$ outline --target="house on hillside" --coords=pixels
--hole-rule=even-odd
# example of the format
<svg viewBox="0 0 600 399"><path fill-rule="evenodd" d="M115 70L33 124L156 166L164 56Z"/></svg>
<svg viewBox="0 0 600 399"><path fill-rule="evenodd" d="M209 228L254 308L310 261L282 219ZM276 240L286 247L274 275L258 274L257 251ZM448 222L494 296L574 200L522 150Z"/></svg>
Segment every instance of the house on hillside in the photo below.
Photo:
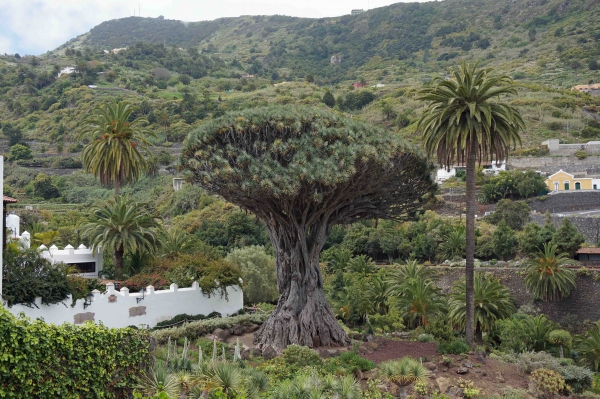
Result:
<svg viewBox="0 0 600 399"><path fill-rule="evenodd" d="M600 262L600 248L580 248L577 252L575 258L575 259L584 263L584 264L590 262Z"/></svg>
<svg viewBox="0 0 600 399"><path fill-rule="evenodd" d="M580 85L572 86L571 91L577 91L590 94L593 95L600 95L600 83L594 83L596 84Z"/></svg>
<svg viewBox="0 0 600 399"><path fill-rule="evenodd" d="M549 176L545 181L549 191L560 191L583 190L596 190L600 189L600 179L589 177L577 177L574 175L564 171L562 169L557 172Z"/></svg>
<svg viewBox="0 0 600 399"><path fill-rule="evenodd" d="M366 82L363 83L359 82L355 82L354 81L353 86L355 89L360 88L367 87L368 85L368 83Z"/></svg>

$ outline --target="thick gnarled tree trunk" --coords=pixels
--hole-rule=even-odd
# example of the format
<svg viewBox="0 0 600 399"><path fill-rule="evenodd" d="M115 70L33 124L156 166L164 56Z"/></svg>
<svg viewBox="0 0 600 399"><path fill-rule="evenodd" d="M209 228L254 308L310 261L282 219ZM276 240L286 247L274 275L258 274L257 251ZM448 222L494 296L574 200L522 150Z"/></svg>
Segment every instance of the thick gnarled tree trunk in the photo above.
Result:
<svg viewBox="0 0 600 399"><path fill-rule="evenodd" d="M349 344L349 339L339 324L324 294L321 272L319 266L319 255L325 241L327 227L325 222L313 227L308 232L296 226L275 226L274 222L269 228L269 233L276 252L277 262L277 281L280 297L277 306L272 314L255 334L254 342L261 347L271 346L278 350L284 349L287 345L294 344L312 347L323 346L345 346Z"/></svg>

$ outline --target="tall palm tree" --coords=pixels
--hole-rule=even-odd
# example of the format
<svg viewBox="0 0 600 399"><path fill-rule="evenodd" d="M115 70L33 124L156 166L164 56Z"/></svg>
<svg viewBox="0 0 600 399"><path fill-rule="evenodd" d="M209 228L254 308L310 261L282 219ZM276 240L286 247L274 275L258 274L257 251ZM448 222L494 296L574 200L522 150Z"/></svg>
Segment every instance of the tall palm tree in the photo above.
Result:
<svg viewBox="0 0 600 399"><path fill-rule="evenodd" d="M93 206L90 210L92 216L95 220L84 225L82 229L85 237L89 238L93 249L98 247L109 248L113 251L113 257L117 279L120 275L123 267L123 257L126 252L134 252L139 249L151 251L156 244L156 235L153 229L159 226L157 220L145 210L142 205L122 196L118 196L98 205Z"/></svg>
<svg viewBox="0 0 600 399"><path fill-rule="evenodd" d="M99 179L103 186L113 186L116 194L122 186L128 183L137 181L148 168L148 163L144 155L148 150L148 137L155 134L144 127L147 122L145 117L138 117L130 121L134 110L131 105L126 102L115 102L95 108L94 112L87 120L83 134L93 140L83 149L82 158L85 169Z"/></svg>
<svg viewBox="0 0 600 399"><path fill-rule="evenodd" d="M576 284L575 279L575 272L565 267L568 265L576 265L580 263L571 259L567 253L556 254L557 250L557 244L547 243L535 258L530 259L526 262L527 272L525 279L525 284L527 288L533 295L535 299L541 299L545 301L554 301L568 296Z"/></svg>
<svg viewBox="0 0 600 399"><path fill-rule="evenodd" d="M466 341L472 345L474 337L474 312L473 289L475 237L474 219L475 205L475 185L476 163L491 161L501 162L507 158L510 148L520 142L519 132L524 128L524 122L518 110L499 99L505 95L516 95L517 91L513 82L508 76L496 75L488 68L478 68L478 64L463 63L453 71L453 77L447 80L438 79L436 84L420 91L418 99L430 103L418 123L418 129L422 132L426 150L430 156L437 156L438 163L442 166L448 168L456 162L466 164L466 204L467 208L466 221Z"/></svg>

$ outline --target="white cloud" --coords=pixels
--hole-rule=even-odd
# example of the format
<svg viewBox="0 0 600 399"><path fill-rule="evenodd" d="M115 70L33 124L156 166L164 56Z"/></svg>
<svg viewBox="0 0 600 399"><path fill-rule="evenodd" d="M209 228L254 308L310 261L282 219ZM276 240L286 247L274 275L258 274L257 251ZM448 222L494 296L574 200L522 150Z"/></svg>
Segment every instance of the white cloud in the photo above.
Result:
<svg viewBox="0 0 600 399"><path fill-rule="evenodd" d="M387 0L304 0L300 2L289 0L173 0L169 1L159 0L2 0L0 4L0 18L2 22L0 29L0 53L40 54L57 47L70 39L86 32L103 21L130 16L134 13L143 17L157 17L162 14L165 18L192 21L210 20L222 17L235 17L241 15L270 15L277 14L318 18L348 14L352 8L372 8L384 6L395 2Z"/></svg>

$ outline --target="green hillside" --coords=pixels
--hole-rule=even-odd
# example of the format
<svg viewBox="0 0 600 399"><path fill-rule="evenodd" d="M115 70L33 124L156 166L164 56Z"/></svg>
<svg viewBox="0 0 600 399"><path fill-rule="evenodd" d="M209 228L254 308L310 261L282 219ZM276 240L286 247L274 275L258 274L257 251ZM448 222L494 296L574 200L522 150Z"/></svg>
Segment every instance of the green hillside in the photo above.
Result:
<svg viewBox="0 0 600 399"><path fill-rule="evenodd" d="M23 166L78 167L77 157L86 140L77 140L84 119L96 105L113 98L124 98L136 104L138 114L146 115L157 135L154 144L164 160L177 154L178 145L192 128L225 112L270 104L321 104L326 91L331 91L335 100L334 108L417 141L415 123L422 111L422 104L414 100L416 91L437 76L443 76L461 60L477 61L509 75L522 84L519 95L511 102L522 110L527 124L524 140L525 153L535 153L541 140L558 137L567 142L600 138L600 99L569 90L572 85L600 81L598 66L600 59L600 0L528 1L449 0L443 2L401 3L368 11L360 15L334 18L312 19L277 16L248 16L185 24L172 20L133 17L105 22L54 50L37 57L0 56L0 125L5 138L25 142L33 149L33 160L18 160ZM76 67L74 73L56 76L66 66ZM352 82L362 82L372 87L353 89ZM0 148L7 156L9 143L5 142Z"/></svg>

